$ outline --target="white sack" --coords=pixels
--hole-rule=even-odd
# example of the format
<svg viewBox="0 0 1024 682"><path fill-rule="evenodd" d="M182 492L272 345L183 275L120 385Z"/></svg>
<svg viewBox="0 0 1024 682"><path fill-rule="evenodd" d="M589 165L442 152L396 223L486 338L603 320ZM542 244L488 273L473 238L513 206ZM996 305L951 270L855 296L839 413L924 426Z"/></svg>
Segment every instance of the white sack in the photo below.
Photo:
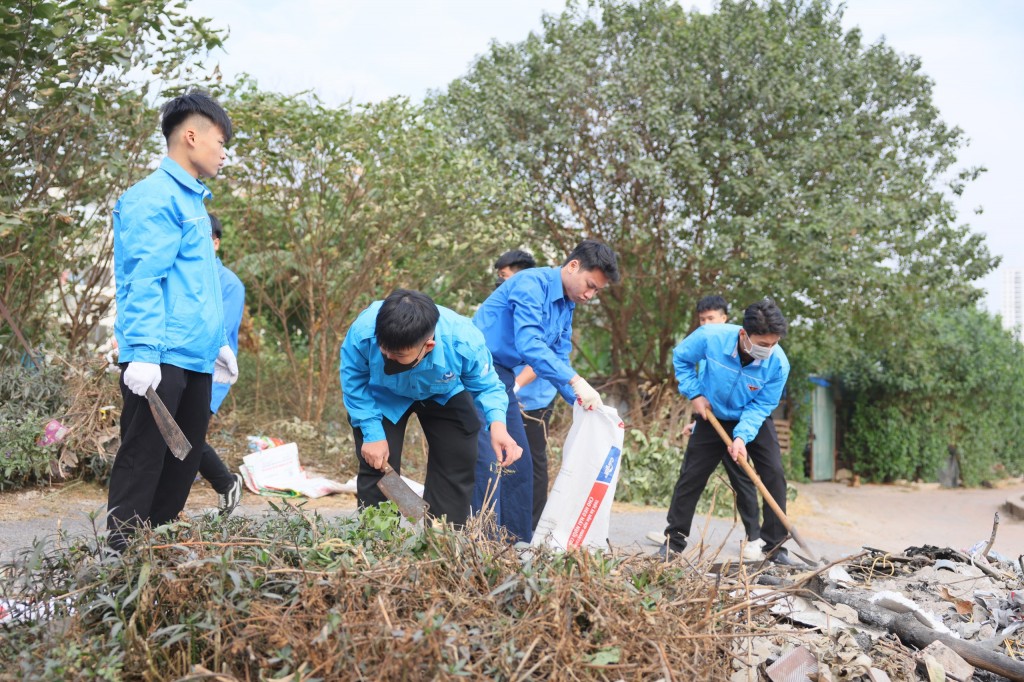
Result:
<svg viewBox="0 0 1024 682"><path fill-rule="evenodd" d="M616 410L607 406L591 411L576 403L573 408L573 424L568 434L562 454L562 464L534 534L533 545L547 545L563 549L586 547L606 548L611 509L620 470L624 431L624 426Z"/></svg>

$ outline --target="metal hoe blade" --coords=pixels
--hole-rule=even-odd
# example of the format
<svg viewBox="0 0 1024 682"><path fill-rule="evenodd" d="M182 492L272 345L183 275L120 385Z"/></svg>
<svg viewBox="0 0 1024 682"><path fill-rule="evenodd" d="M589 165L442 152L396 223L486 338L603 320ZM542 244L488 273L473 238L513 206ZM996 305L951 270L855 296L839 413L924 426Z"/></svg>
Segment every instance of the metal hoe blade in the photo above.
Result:
<svg viewBox="0 0 1024 682"><path fill-rule="evenodd" d="M188 440L162 401L151 386L146 394L154 419L169 449L177 459L184 460L192 448Z"/></svg>
<svg viewBox="0 0 1024 682"><path fill-rule="evenodd" d="M396 504L403 516L415 524L423 518L429 506L391 467L385 464L384 474L377 483L378 487L388 499Z"/></svg>

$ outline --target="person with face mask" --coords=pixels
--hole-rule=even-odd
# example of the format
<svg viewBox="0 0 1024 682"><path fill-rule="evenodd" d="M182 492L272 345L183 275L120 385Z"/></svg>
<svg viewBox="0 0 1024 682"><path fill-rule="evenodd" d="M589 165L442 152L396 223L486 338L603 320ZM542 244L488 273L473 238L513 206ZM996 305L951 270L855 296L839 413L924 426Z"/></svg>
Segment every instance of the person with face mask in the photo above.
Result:
<svg viewBox="0 0 1024 682"><path fill-rule="evenodd" d="M786 484L778 438L771 415L781 399L790 368L788 360L779 343L787 332L787 322L772 299L765 298L749 306L744 312L743 325L710 324L699 327L675 348L673 358L680 393L691 400L697 421L686 450L667 516L666 541L659 553L666 558L685 549L697 503L710 475L721 461L732 475L746 477L736 462L749 456L762 482L785 513ZM764 504L759 538L751 539L748 527L748 543L757 545L775 564L788 565L795 563L781 545L787 538L786 528L768 505ZM734 440L728 448L705 417L709 408Z"/></svg>
<svg viewBox="0 0 1024 682"><path fill-rule="evenodd" d="M404 435L410 415L416 414L428 444L424 497L432 517L460 526L468 519L477 457L477 435L481 428L477 408L484 415L489 445L498 455L499 466L509 466L521 456L522 450L510 436L504 422L509 403L481 334L470 320L434 303L428 295L399 288L382 301L375 302L359 315L346 334L341 349L340 377L344 402L353 431L358 462L357 496L360 509L387 501L377 486L387 464L400 474Z"/></svg>
<svg viewBox="0 0 1024 682"><path fill-rule="evenodd" d="M760 516L758 506L758 493L753 483L736 463L729 458L725 458L724 465L734 494L736 509L742 521L747 541L742 547L741 558L748 561L759 561L765 558L762 550L764 543L760 538ZM699 299L696 308L697 318L699 326L728 323L728 313L728 304L721 295L708 295ZM666 537L662 529L646 533L647 539L658 545L664 544ZM697 415L694 411L692 421L683 428L682 436L690 436L696 424ZM699 363L697 368L698 378L703 363Z"/></svg>

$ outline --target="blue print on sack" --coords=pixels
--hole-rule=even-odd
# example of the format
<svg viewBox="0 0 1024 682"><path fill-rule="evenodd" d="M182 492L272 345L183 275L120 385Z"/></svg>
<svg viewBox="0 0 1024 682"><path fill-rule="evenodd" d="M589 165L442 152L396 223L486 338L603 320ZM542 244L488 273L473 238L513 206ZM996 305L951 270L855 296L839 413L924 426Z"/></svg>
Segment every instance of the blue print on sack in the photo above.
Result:
<svg viewBox="0 0 1024 682"><path fill-rule="evenodd" d="M607 456L604 464L596 480L599 482L610 484L617 468L621 452L619 448L613 446L610 450Z"/></svg>

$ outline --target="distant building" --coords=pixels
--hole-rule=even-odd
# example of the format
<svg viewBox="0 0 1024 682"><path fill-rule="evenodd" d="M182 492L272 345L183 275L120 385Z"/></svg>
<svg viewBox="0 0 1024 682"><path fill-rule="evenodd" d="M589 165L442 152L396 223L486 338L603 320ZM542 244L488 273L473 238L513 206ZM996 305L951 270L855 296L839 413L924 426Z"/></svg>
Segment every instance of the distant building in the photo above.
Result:
<svg viewBox="0 0 1024 682"><path fill-rule="evenodd" d="M1024 269L1014 268L1003 268L1003 290L1002 319L1005 328L1015 331L1018 340L1023 342L1022 331L1024 324Z"/></svg>

